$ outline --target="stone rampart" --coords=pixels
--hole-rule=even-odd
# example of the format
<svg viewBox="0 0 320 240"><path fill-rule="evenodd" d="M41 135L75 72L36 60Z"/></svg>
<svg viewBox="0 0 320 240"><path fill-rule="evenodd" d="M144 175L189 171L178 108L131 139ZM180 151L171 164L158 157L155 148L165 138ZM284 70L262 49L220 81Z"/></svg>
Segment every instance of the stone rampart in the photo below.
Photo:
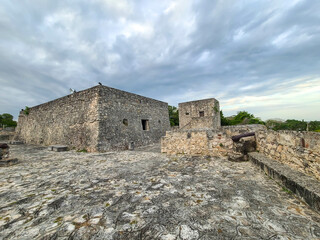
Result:
<svg viewBox="0 0 320 240"><path fill-rule="evenodd" d="M320 133L312 132L281 131L264 130L262 131L257 131L256 134L257 149L259 152L280 162L288 165L292 168L297 170L301 172L314 177L320 181Z"/></svg>
<svg viewBox="0 0 320 240"><path fill-rule="evenodd" d="M98 141L98 131L99 127L97 106L98 104L98 87L94 87L89 89L71 94L66 96L37 106L30 108L27 114L23 111L20 112L15 139L30 144L39 144L44 145L61 144L80 149L86 149L89 151L93 151L96 149Z"/></svg>
<svg viewBox="0 0 320 240"><path fill-rule="evenodd" d="M245 133L252 132L256 132L260 130L264 130L268 129L263 125L259 124L252 124L248 125L241 125L223 126L221 127L222 131L227 134L228 137L233 137L231 136L239 135Z"/></svg>
<svg viewBox="0 0 320 240"><path fill-rule="evenodd" d="M18 125L16 132L16 139L30 144L53 145L66 145L70 148L83 149L90 151L104 151L133 148L135 146L139 146L159 142L160 139L170 127L167 103L116 89L100 85L95 87L82 91L30 108L29 112L21 111L19 116Z"/></svg>
<svg viewBox="0 0 320 240"><path fill-rule="evenodd" d="M170 155L183 154L195 156L199 155L216 156L226 156L233 151L233 142L231 137L245 132L256 132L254 131L265 129L265 126L261 125L237 125L239 126L222 127L216 130L200 129L172 131L166 133L166 136L162 137L161 142L161 151Z"/></svg>
<svg viewBox="0 0 320 240"><path fill-rule="evenodd" d="M141 146L153 143L158 143L160 139L170 128L169 116L167 103L135 94L108 87L103 86L100 88L99 99L99 138L98 151L107 151L111 149L128 149L130 145Z"/></svg>

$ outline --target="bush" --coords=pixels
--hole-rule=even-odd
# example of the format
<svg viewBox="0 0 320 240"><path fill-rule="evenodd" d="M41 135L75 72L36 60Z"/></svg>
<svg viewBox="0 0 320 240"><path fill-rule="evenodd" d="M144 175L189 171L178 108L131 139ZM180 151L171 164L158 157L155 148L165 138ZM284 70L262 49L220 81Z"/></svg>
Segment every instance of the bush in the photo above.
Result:
<svg viewBox="0 0 320 240"><path fill-rule="evenodd" d="M29 115L30 109L27 105L24 110L24 113L27 115Z"/></svg>

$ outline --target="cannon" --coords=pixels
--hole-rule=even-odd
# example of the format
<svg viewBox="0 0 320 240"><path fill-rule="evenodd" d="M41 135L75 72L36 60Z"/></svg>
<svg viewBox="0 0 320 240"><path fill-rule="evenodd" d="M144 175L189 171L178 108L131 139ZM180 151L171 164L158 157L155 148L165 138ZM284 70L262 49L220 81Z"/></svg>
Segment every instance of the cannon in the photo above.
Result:
<svg viewBox="0 0 320 240"><path fill-rule="evenodd" d="M239 142L240 139L244 137L255 136L255 132L249 132L251 133L246 133L234 136L231 137L234 142Z"/></svg>
<svg viewBox="0 0 320 240"><path fill-rule="evenodd" d="M9 149L10 147L5 143L0 143L0 159L4 158L8 158L9 156Z"/></svg>

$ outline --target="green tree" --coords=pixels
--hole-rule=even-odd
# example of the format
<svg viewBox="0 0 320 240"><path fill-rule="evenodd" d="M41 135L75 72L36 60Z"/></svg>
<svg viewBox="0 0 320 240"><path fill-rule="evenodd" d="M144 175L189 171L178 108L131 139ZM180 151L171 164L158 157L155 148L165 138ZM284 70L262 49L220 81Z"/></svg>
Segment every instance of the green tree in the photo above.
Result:
<svg viewBox="0 0 320 240"><path fill-rule="evenodd" d="M279 122L275 124L272 125L272 129L275 130L287 130L302 131L306 131L308 123L303 120L302 121L293 119L289 119L284 122ZM314 131L318 129L320 129L320 123L319 121L309 122L309 131Z"/></svg>
<svg viewBox="0 0 320 240"><path fill-rule="evenodd" d="M267 127L267 128L275 130L277 127L278 129L280 125L284 123L283 121L270 119L265 122Z"/></svg>
<svg viewBox="0 0 320 240"><path fill-rule="evenodd" d="M310 121L308 125L309 125L309 131L316 131L320 132L320 121Z"/></svg>
<svg viewBox="0 0 320 240"><path fill-rule="evenodd" d="M179 124L179 112L177 108L178 107L172 106L169 105L168 108L169 113L170 125L173 126L178 126Z"/></svg>
<svg viewBox="0 0 320 240"><path fill-rule="evenodd" d="M230 120L225 117L224 116L222 110L220 110L220 116L221 122L221 126L226 126L231 125L231 124Z"/></svg>
<svg viewBox="0 0 320 240"><path fill-rule="evenodd" d="M251 114L246 111L239 111L235 117L233 117L230 121L231 125L246 124L265 124L261 119L256 117L252 114Z"/></svg>
<svg viewBox="0 0 320 240"><path fill-rule="evenodd" d="M287 130L302 131L306 131L307 127L307 122L291 119L286 120L286 121L276 125L273 128L273 130Z"/></svg>
<svg viewBox="0 0 320 240"><path fill-rule="evenodd" d="M5 127L15 127L17 126L17 122L13 120L13 116L11 114L5 113L1 115L0 114L1 118L0 116L1 125Z"/></svg>

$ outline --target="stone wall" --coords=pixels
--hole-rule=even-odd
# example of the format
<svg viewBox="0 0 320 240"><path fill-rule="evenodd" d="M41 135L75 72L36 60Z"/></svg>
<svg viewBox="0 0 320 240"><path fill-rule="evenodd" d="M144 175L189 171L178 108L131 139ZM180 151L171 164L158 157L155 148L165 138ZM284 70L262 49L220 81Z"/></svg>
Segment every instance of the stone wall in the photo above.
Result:
<svg viewBox="0 0 320 240"><path fill-rule="evenodd" d="M264 154L282 163L286 164L295 169L308 175L313 176L319 180L320 180L320 133L312 132L281 131L265 130L256 132L257 149L259 152Z"/></svg>
<svg viewBox="0 0 320 240"><path fill-rule="evenodd" d="M103 86L100 89L99 110L99 142L98 147L99 151L106 151L112 149L128 149L131 145L140 146L158 142L163 135L170 129L169 115L168 110L168 104L160 101L134 94ZM144 131L142 120L146 126Z"/></svg>
<svg viewBox="0 0 320 240"><path fill-rule="evenodd" d="M262 125L237 125L239 126L222 127L219 129L214 130L202 129L184 130L167 132L165 137L162 137L161 142L161 152L166 153L169 155L183 154L195 156L199 155L218 156L226 156L233 151L233 142L231 137L246 132L254 132L263 129L267 129Z"/></svg>
<svg viewBox="0 0 320 240"><path fill-rule="evenodd" d="M5 131L0 131L0 141L8 141L12 140L15 134L15 132Z"/></svg>
<svg viewBox="0 0 320 240"><path fill-rule="evenodd" d="M227 134L228 137L233 137L231 136L239 135L244 133L255 132L262 130L266 130L267 129L264 125L258 124L251 124L249 125L241 125L223 126L221 127L222 131Z"/></svg>
<svg viewBox="0 0 320 240"><path fill-rule="evenodd" d="M71 148L74 147L78 149L87 149L88 151L92 151L96 150L98 141L99 118L98 115L98 87L93 87L93 88L75 93L31 108L28 115L21 111L19 116L15 139L30 144L36 144L47 145L60 144L67 145Z"/></svg>
<svg viewBox="0 0 320 240"><path fill-rule="evenodd" d="M104 151L120 149L127 149L134 146L139 146L157 142L164 136L166 131L170 129L168 110L168 104L163 102L108 87L99 85L95 87L66 96L31 108L28 115L21 111L19 116L18 125L16 131L16 140L20 140L26 143L48 145L61 144L69 146L70 148L83 149L90 151Z"/></svg>
<svg viewBox="0 0 320 240"><path fill-rule="evenodd" d="M221 126L219 102L213 98L208 99L193 101L189 102L179 103L179 125L180 129L216 129Z"/></svg>

